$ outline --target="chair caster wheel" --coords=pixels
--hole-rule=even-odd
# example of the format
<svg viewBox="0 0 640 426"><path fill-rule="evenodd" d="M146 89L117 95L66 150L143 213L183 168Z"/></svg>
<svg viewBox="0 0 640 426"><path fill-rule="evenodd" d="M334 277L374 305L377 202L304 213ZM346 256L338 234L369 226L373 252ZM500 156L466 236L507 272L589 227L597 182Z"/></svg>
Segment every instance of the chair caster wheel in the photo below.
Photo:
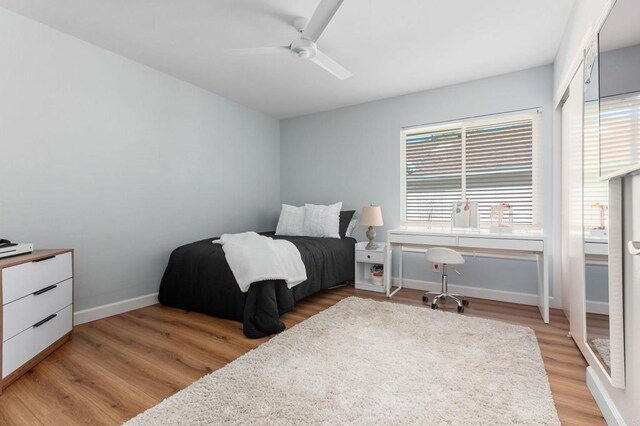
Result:
<svg viewBox="0 0 640 426"><path fill-rule="evenodd" d="M438 309L438 305L436 303L432 303L431 306L431 308L435 310Z"/></svg>
<svg viewBox="0 0 640 426"><path fill-rule="evenodd" d="M422 301L424 304L428 304L429 299L427 299L429 298L425 295L422 296Z"/></svg>
<svg viewBox="0 0 640 426"><path fill-rule="evenodd" d="M459 313L463 313L464 311L464 306L458 306L457 310L458 310Z"/></svg>
<svg viewBox="0 0 640 426"><path fill-rule="evenodd" d="M469 301L465 299L463 299L462 303L464 306L468 306L469 305Z"/></svg>

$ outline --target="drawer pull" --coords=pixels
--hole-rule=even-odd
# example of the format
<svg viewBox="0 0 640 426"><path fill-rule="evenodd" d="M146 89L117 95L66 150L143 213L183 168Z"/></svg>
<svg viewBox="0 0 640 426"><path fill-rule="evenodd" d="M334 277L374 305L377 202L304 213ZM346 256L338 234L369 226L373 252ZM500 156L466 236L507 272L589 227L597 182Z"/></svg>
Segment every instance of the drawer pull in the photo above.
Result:
<svg viewBox="0 0 640 426"><path fill-rule="evenodd" d="M33 328L36 328L44 324L57 316L57 314L53 314L49 316L33 325Z"/></svg>
<svg viewBox="0 0 640 426"><path fill-rule="evenodd" d="M57 284L55 284L50 286L49 286L32 293L35 296L40 295L44 293L54 289L57 288Z"/></svg>
<svg viewBox="0 0 640 426"><path fill-rule="evenodd" d="M35 260L32 261L32 263L36 263L51 259L55 258L56 256L57 255L54 255L50 256Z"/></svg>

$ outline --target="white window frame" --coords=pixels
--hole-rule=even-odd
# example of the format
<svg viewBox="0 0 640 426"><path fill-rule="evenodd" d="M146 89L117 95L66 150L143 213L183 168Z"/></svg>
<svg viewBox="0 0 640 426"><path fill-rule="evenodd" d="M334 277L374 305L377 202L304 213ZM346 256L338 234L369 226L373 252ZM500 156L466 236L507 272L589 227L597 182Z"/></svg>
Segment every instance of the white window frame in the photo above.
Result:
<svg viewBox="0 0 640 426"><path fill-rule="evenodd" d="M406 221L406 137L411 134L458 128L462 129L462 177L461 188L463 199L466 193L466 132L467 128L518 120L531 119L532 125L532 224L515 224L513 228L543 230L542 193L542 151L540 134L542 118L542 107L532 109L506 113L500 113L465 119L423 125L404 127L400 133L400 164L401 198L400 202L401 220L401 225L408 227L423 227L427 226L450 227L451 221ZM481 222L481 227L488 227L487 222Z"/></svg>

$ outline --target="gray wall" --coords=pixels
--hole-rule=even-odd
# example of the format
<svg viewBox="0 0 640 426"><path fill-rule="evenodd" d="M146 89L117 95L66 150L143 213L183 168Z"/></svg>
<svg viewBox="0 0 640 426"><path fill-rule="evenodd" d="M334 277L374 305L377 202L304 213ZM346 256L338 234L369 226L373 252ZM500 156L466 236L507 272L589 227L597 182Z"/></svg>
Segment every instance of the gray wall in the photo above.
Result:
<svg viewBox="0 0 640 426"><path fill-rule="evenodd" d="M0 237L35 243L36 248L75 247L75 309L78 310L156 292L171 250L182 244L226 232L274 228L280 203L279 180L279 125L278 121L161 73L4 10L0 9L0 146Z"/></svg>
<svg viewBox="0 0 640 426"><path fill-rule="evenodd" d="M372 202L382 205L385 227L378 229L379 240L386 240L386 230L400 226L400 132L403 127L543 106L542 132L544 225L546 235L553 235L552 202L552 112L553 66L545 66L466 83L285 120L281 121L281 193L283 202L299 205L306 202L323 203L343 201L346 208L359 209L366 204ZM451 283L506 290L533 294L537 292L536 262L486 259L467 259L468 263L461 268L462 275L451 275ZM429 271L421 256L406 254L404 277L428 281L438 281L440 276ZM364 239L364 233L360 228L357 238Z"/></svg>
<svg viewBox="0 0 640 426"><path fill-rule="evenodd" d="M600 66L600 92L603 97L616 95L640 91L640 45L636 45L628 47L601 53L599 58Z"/></svg>
<svg viewBox="0 0 640 426"><path fill-rule="evenodd" d="M585 296L587 301L602 302L608 302L608 267L604 265L589 264L585 266Z"/></svg>

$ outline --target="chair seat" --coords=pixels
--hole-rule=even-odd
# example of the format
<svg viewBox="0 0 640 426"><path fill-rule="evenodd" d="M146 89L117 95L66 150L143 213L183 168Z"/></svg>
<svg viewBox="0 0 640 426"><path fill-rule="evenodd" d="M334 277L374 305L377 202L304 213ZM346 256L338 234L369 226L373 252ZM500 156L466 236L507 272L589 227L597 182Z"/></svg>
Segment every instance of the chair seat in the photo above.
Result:
<svg viewBox="0 0 640 426"><path fill-rule="evenodd" d="M439 263L451 265L464 264L465 262L464 258L460 254L454 250L448 248L440 247L435 247L427 250L425 256L427 261L434 263Z"/></svg>

